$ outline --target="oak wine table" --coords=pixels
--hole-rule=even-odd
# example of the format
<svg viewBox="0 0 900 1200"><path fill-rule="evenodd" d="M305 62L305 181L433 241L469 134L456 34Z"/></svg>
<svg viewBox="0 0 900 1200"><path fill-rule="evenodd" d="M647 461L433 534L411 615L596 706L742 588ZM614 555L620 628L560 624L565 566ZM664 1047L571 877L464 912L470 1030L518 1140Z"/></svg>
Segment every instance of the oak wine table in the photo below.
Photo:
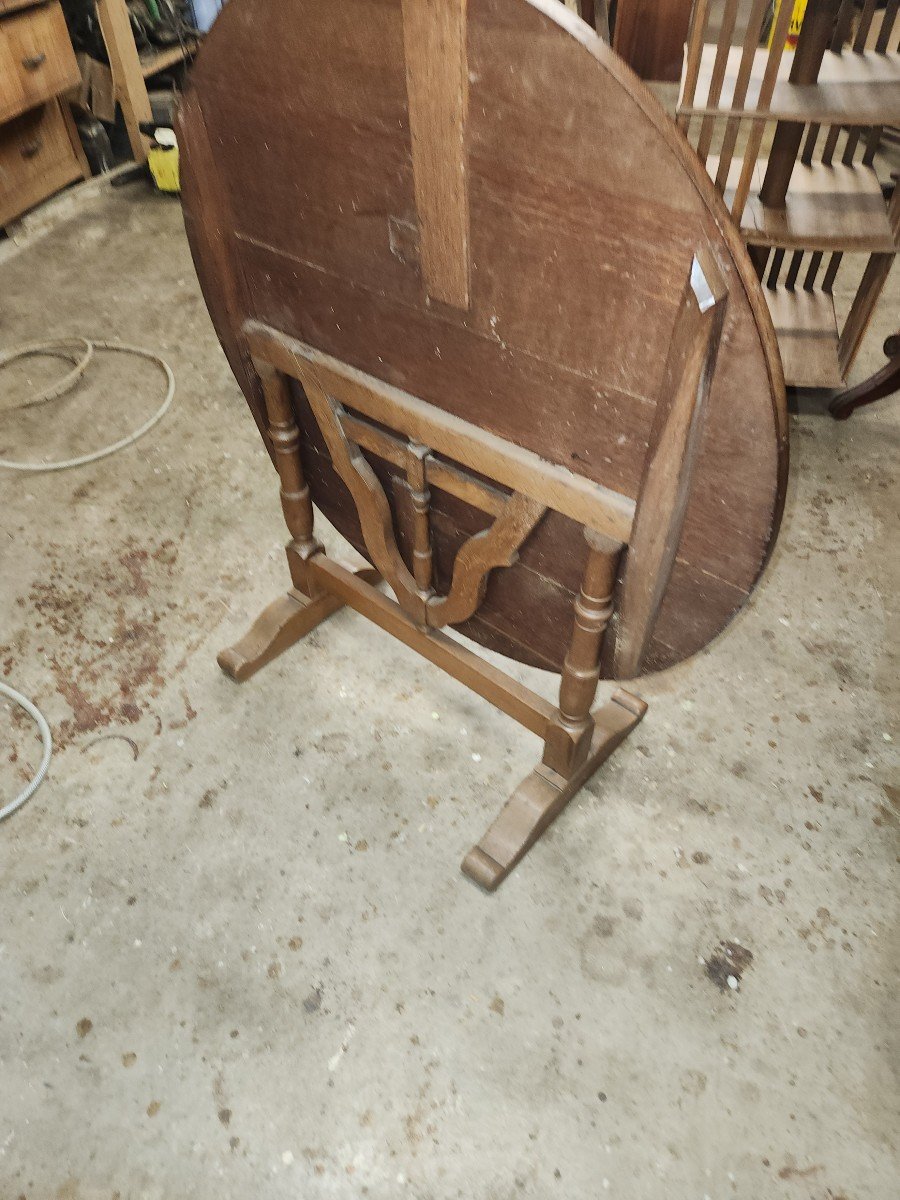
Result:
<svg viewBox="0 0 900 1200"><path fill-rule="evenodd" d="M747 252L717 192L682 135L639 81L585 22L554 0L230 0L199 53L180 112L183 206L196 268L216 330L280 476L291 587L218 662L241 682L346 604L459 679L542 739L542 758L462 864L465 874L492 891L642 717L647 705L624 687L593 709L599 679L628 682L678 663L707 645L745 603L771 551L782 509L787 467L787 426L782 372L772 324ZM479 646L560 675L558 704L551 704L482 658ZM315 506L372 565L354 572L326 555L313 530Z"/></svg>

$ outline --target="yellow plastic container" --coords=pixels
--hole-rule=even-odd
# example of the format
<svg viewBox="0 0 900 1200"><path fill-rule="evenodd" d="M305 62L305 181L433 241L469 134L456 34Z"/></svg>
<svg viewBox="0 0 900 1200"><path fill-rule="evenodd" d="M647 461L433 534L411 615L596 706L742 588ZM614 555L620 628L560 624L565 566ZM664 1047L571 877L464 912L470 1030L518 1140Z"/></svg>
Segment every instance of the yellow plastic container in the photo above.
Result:
<svg viewBox="0 0 900 1200"><path fill-rule="evenodd" d="M801 29L807 6L807 0L794 0L793 10L784 49L792 50L796 48L798 36ZM786 0L776 0L772 26L769 37L769 48L771 49L774 31L781 5Z"/></svg>
<svg viewBox="0 0 900 1200"><path fill-rule="evenodd" d="M179 161L179 151L177 147L164 147L152 146L148 153L148 164L156 186L160 191L177 194L180 190Z"/></svg>

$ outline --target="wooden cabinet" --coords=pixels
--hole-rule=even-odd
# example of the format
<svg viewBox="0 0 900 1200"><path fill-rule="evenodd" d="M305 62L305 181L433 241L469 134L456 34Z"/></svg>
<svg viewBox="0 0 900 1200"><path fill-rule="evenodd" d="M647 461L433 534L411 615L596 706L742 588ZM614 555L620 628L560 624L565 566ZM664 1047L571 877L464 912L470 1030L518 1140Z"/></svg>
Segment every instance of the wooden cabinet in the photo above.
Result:
<svg viewBox="0 0 900 1200"><path fill-rule="evenodd" d="M0 0L0 225L4 224L74 180L90 175L69 109L60 98L61 94L80 83L80 75L59 0L36 4L31 0Z"/></svg>
<svg viewBox="0 0 900 1200"><path fill-rule="evenodd" d="M4 39L0 39L0 113L4 119L21 111L26 106L25 95L19 74L17 70L11 46Z"/></svg>
<svg viewBox="0 0 900 1200"><path fill-rule="evenodd" d="M4 77L8 77L11 93L9 107L0 107L0 120L4 120L27 108L43 102L79 84L80 75L60 4L55 1L15 13L0 20L0 42ZM7 84L0 84L4 90Z"/></svg>
<svg viewBox="0 0 900 1200"><path fill-rule="evenodd" d="M37 0L0 0L0 16L9 13L30 7L34 5Z"/></svg>
<svg viewBox="0 0 900 1200"><path fill-rule="evenodd" d="M54 101L27 111L0 128L0 225L5 224L43 199L85 175L76 150L69 125L60 104Z"/></svg>

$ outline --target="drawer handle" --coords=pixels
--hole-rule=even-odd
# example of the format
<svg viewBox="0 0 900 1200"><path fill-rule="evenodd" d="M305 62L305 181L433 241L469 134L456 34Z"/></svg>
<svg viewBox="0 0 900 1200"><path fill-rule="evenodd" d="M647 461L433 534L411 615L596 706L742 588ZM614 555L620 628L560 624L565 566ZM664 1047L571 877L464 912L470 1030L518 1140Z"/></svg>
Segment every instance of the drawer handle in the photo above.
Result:
<svg viewBox="0 0 900 1200"><path fill-rule="evenodd" d="M21 154L24 159L30 159L35 157L41 149L43 144L43 139L39 138L35 138L21 147Z"/></svg>
<svg viewBox="0 0 900 1200"><path fill-rule="evenodd" d="M46 61L46 53L42 52L34 55L23 57L22 64L25 69L29 71L34 71L41 67Z"/></svg>

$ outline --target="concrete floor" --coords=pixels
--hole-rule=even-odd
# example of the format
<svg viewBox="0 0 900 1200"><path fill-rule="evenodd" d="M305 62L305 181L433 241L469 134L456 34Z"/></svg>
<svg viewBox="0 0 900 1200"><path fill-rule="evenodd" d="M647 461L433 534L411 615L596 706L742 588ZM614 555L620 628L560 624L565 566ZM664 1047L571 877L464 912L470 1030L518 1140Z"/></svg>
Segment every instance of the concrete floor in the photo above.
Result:
<svg viewBox="0 0 900 1200"><path fill-rule="evenodd" d="M352 614L342 613L249 684L237 688L216 669L215 657L286 584L275 477L205 315L176 204L135 187L89 200L78 215L0 265L3 345L72 330L143 343L167 355L179 380L174 410L140 445L89 469L0 480L0 675L36 699L55 729L51 774L32 802L0 828L0 1197L4 1200L339 1198L642 1200L897 1200L900 1126L897 883L900 782L897 770L897 465L900 405L895 399L837 425L814 403L792 422L792 482L783 531L772 566L747 611L707 653L642 687L651 707L645 722L493 898L460 876L458 862L535 759L538 743L487 705ZM164 383L151 365L103 358L83 390L45 410L1 417L0 453L74 453L126 432L155 408ZM38 760L33 727L0 705L0 795L10 796ZM869 373L899 306L896 271L855 375ZM35 363L6 374L0 411L25 394L27 379L50 378L60 365ZM738 990L717 986L710 965L725 942L745 964Z"/></svg>

